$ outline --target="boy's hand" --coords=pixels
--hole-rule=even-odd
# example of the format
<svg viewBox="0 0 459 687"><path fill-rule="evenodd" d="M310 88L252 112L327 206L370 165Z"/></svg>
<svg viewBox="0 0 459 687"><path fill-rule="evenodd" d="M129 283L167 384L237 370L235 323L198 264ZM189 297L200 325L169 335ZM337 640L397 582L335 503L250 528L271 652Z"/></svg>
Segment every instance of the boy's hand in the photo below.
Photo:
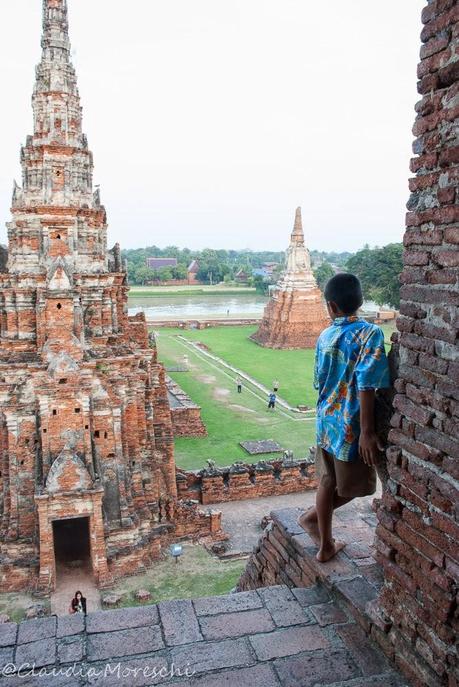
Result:
<svg viewBox="0 0 459 687"><path fill-rule="evenodd" d="M379 462L380 454L384 449L375 432L362 432L359 441L359 453L366 465L374 466Z"/></svg>

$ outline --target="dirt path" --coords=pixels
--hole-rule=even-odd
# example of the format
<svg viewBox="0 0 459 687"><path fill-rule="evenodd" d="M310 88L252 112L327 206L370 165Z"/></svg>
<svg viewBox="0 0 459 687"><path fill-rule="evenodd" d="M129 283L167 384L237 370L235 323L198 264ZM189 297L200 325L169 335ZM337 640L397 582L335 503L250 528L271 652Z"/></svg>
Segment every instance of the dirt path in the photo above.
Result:
<svg viewBox="0 0 459 687"><path fill-rule="evenodd" d="M76 591L79 589L87 600L87 613L101 609L100 593L96 586L94 578L92 573L87 566L76 568L61 565L58 575L56 591L52 593L50 598L51 606L51 613L61 616L68 614L71 600L74 596Z"/></svg>

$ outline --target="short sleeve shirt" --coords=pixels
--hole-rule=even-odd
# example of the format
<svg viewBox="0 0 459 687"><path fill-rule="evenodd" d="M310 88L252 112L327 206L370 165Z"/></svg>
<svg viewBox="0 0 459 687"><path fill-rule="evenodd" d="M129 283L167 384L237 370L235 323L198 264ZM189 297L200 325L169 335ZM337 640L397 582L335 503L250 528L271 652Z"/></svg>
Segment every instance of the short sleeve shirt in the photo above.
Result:
<svg viewBox="0 0 459 687"><path fill-rule="evenodd" d="M351 461L357 459L360 430L360 410L359 391L373 389L386 388L390 386L389 368L384 345L384 335L380 328L356 316L336 318L332 325L323 331L317 342L315 363L314 384L319 393L317 405L317 444L342 461Z"/></svg>

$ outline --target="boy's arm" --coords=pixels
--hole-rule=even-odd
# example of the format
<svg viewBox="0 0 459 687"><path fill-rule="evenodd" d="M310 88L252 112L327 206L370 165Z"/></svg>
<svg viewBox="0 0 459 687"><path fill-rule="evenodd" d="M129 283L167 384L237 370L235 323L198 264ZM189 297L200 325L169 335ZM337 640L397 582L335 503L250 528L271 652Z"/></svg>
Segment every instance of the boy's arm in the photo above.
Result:
<svg viewBox="0 0 459 687"><path fill-rule="evenodd" d="M361 432L359 442L359 452L363 460L367 465L372 466L376 465L380 452L383 448L380 444L375 431L375 389L359 390L360 410L360 420Z"/></svg>

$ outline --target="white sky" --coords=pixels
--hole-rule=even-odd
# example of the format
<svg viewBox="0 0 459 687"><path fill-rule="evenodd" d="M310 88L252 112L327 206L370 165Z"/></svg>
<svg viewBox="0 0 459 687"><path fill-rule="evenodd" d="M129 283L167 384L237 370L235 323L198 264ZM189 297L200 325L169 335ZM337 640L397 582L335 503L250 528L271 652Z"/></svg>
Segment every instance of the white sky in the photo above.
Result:
<svg viewBox="0 0 459 687"><path fill-rule="evenodd" d="M147 245L285 250L297 205L301 205L309 248L328 250L356 250L366 242L376 246L402 239L416 94L416 67L419 52L420 14L424 0L137 0L69 0L70 34L84 112L84 128L95 157L95 183L101 183L102 199L108 211L110 245L119 240L123 248ZM2 96L0 138L0 242L5 242L13 178L20 180L19 149L32 127L31 97L35 65L40 58L41 0L0 0L0 79Z"/></svg>

